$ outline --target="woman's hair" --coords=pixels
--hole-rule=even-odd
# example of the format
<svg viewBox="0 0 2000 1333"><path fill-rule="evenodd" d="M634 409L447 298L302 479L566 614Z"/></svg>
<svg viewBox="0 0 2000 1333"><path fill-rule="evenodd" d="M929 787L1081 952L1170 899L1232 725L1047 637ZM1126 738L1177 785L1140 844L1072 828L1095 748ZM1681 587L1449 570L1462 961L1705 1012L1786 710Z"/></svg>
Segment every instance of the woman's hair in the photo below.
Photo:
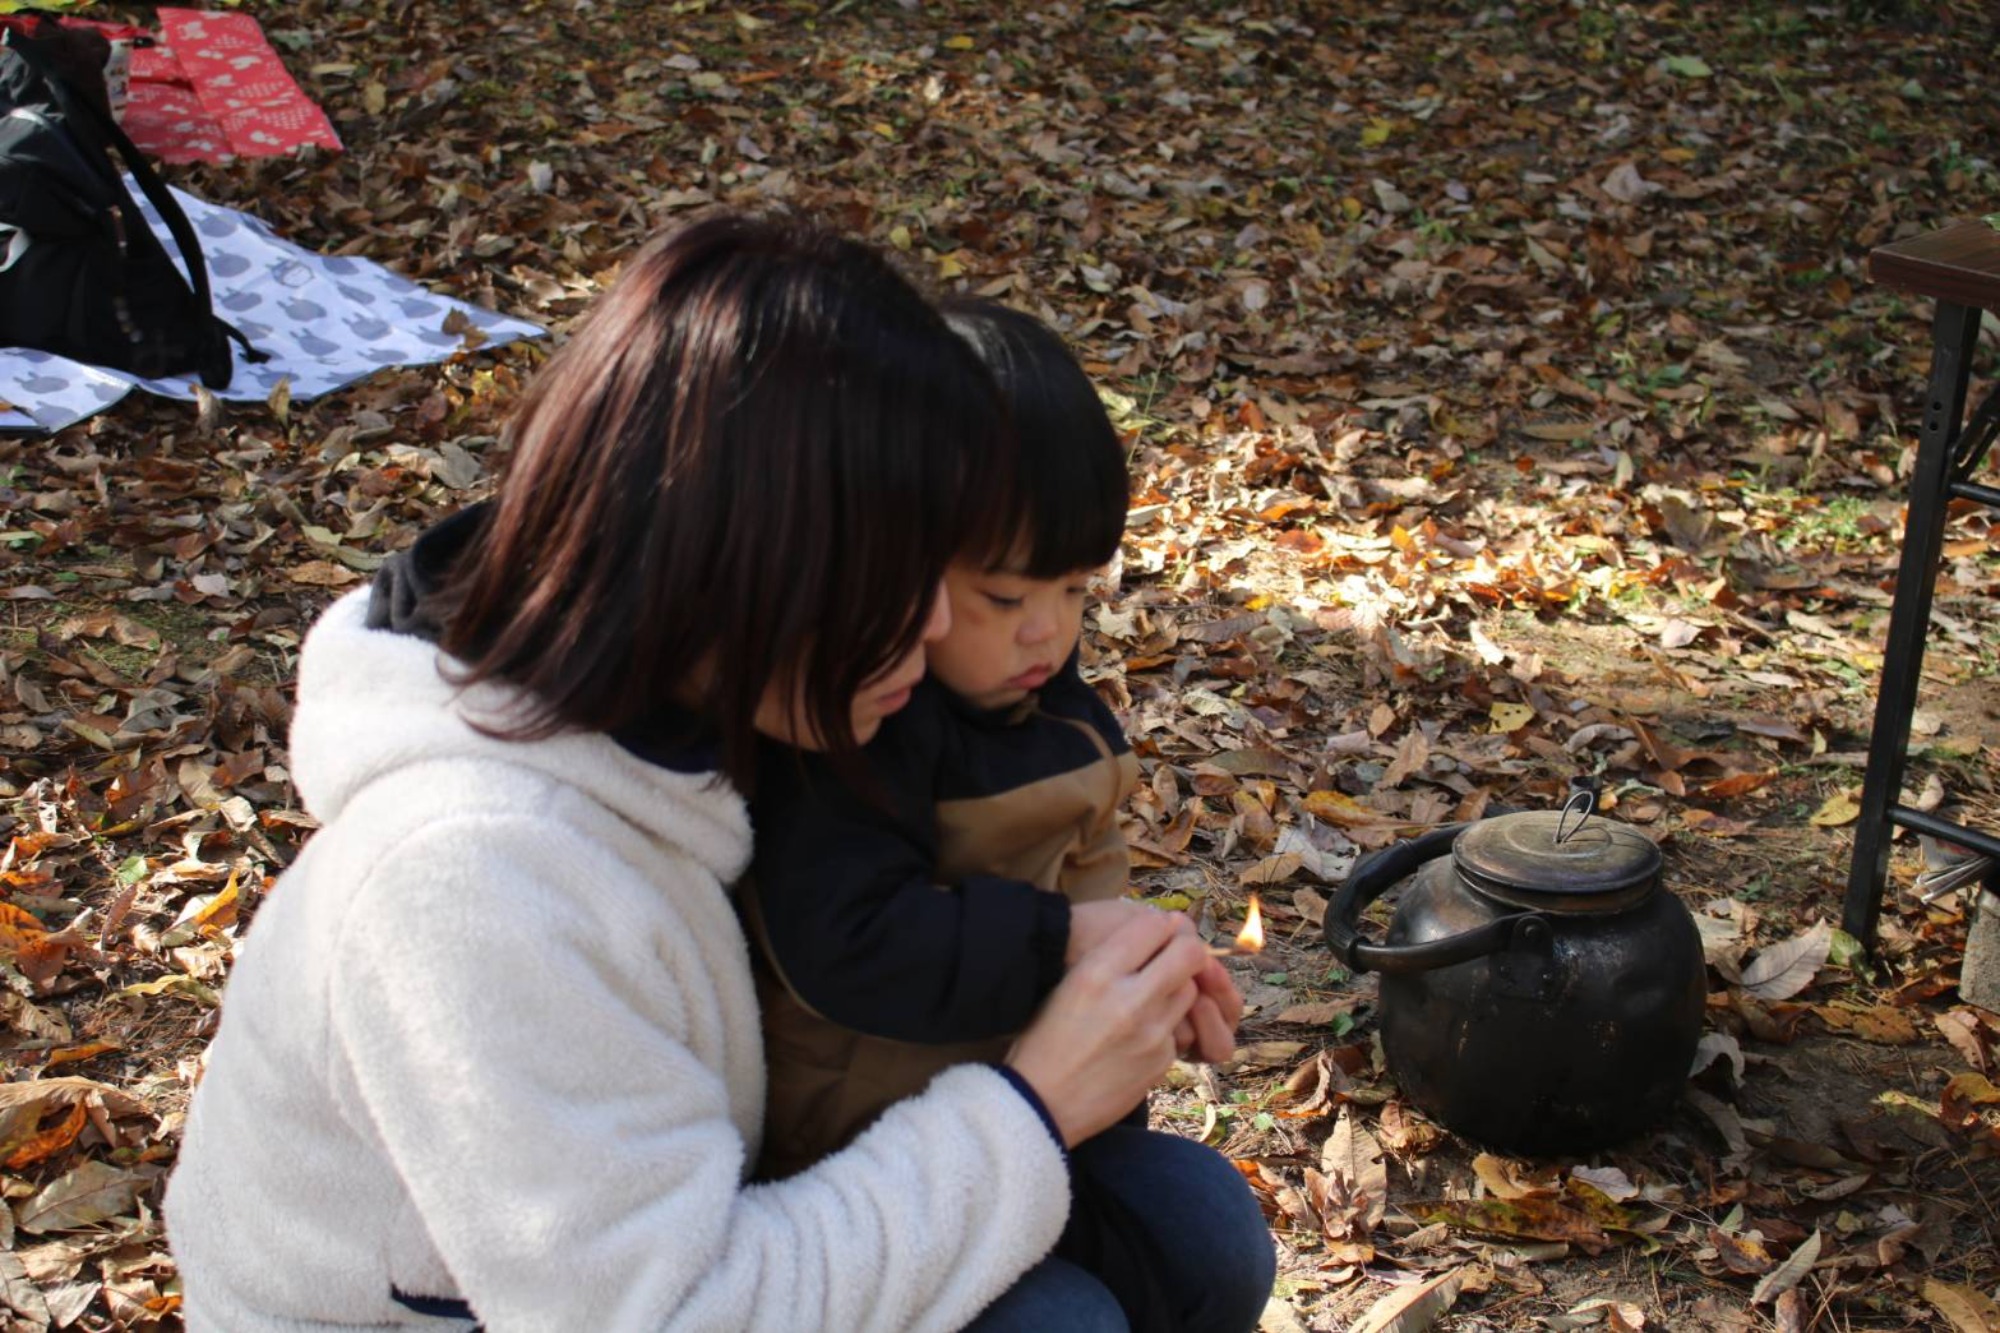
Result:
<svg viewBox="0 0 2000 1333"><path fill-rule="evenodd" d="M946 323L972 347L998 385L1012 421L1014 438L1011 484L996 493L984 532L968 534L960 558L992 568L1003 566L1034 579L1052 579L1109 562L1122 540L1130 496L1125 449L1093 386L1060 335L1036 317L990 301L958 299L944 305Z"/></svg>
<svg viewBox="0 0 2000 1333"><path fill-rule="evenodd" d="M696 724L717 734L724 771L740 782L750 777L757 704L772 685L799 699L801 719L838 758L855 750L850 706L858 688L917 644L944 569L967 534L987 541L979 496L1008 485L1002 411L989 378L933 307L873 249L798 220L716 212L655 240L636 255L571 340L535 377L508 429L513 451L491 515L437 597L442 646L464 665L463 684L498 678L523 688L529 700L502 733L526 739L568 729L648 734L661 743L692 741Z"/></svg>

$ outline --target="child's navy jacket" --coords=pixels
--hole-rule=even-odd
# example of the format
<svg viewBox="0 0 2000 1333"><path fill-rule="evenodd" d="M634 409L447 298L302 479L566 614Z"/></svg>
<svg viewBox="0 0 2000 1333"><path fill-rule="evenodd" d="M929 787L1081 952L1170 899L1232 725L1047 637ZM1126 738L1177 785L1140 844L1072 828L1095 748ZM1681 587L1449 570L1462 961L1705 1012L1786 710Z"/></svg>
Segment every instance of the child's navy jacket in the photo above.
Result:
<svg viewBox="0 0 2000 1333"><path fill-rule="evenodd" d="M757 853L738 898L757 959L770 1088L760 1176L791 1174L846 1143L890 1103L915 1093L949 1064L999 1059L1063 975L1071 902L1116 897L1125 890L1130 864L1115 812L1137 780L1137 763L1113 715L1079 675L1075 654L1058 674L1017 706L979 710L927 678L861 754L870 791L844 779L820 756L771 747L759 760L752 814Z"/></svg>

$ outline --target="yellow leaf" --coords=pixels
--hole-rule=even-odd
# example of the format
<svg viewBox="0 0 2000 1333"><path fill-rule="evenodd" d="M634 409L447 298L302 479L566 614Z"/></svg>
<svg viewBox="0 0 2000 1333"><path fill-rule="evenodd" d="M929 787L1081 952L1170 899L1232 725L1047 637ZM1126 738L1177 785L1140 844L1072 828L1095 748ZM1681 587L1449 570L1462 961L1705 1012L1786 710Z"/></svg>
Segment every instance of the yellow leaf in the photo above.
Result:
<svg viewBox="0 0 2000 1333"><path fill-rule="evenodd" d="M1533 706L1517 703L1499 702L1492 705L1489 714L1495 732L1512 733L1534 721L1537 715Z"/></svg>
<svg viewBox="0 0 2000 1333"><path fill-rule="evenodd" d="M83 1044L52 1049L46 1057L46 1067L53 1067L59 1064L87 1060L102 1054L122 1050L122 1046L116 1041L96 1040Z"/></svg>
<svg viewBox="0 0 2000 1333"><path fill-rule="evenodd" d="M948 50L967 51L974 49L976 44L972 37L965 35L959 35L946 39L943 44Z"/></svg>
<svg viewBox="0 0 2000 1333"><path fill-rule="evenodd" d="M87 1111L83 1100L70 1103L68 1114L46 1129L40 1128L38 1121L31 1122L27 1131L0 1144L0 1153L5 1153L4 1164L10 1170L21 1170L54 1155L75 1140L86 1123Z"/></svg>
<svg viewBox="0 0 2000 1333"><path fill-rule="evenodd" d="M1382 812L1361 804L1345 794L1332 791L1312 791L1306 797L1304 802L1307 812L1328 822L1347 826L1393 822L1390 817Z"/></svg>
<svg viewBox="0 0 2000 1333"><path fill-rule="evenodd" d="M907 227L899 224L892 229L889 234L889 239L892 245L899 251L908 251L912 244L912 237Z"/></svg>
<svg viewBox="0 0 2000 1333"><path fill-rule="evenodd" d="M1957 1333L1989 1333L2000 1326L2000 1306L1974 1288L1927 1278L1922 1287L1922 1297L1942 1314Z"/></svg>
<svg viewBox="0 0 2000 1333"><path fill-rule="evenodd" d="M949 253L940 257L938 261L938 276L942 279L948 279L960 276L965 272L964 266L957 257L956 253Z"/></svg>
<svg viewBox="0 0 2000 1333"><path fill-rule="evenodd" d="M219 996L214 990L190 976L175 974L126 987L116 993L116 997L136 997L169 994L189 999L204 1007L213 1008L220 1004Z"/></svg>
<svg viewBox="0 0 2000 1333"><path fill-rule="evenodd" d="M1458 1229L1523 1239L1555 1241L1575 1244L1589 1253L1599 1253L1611 1243L1601 1227L1587 1214L1555 1198L1527 1197L1517 1200L1455 1200L1417 1206L1421 1218L1428 1222L1441 1222Z"/></svg>
<svg viewBox="0 0 2000 1333"><path fill-rule="evenodd" d="M236 922L240 898L236 873L232 870L224 889L215 895L195 916L192 923L197 931L226 928Z"/></svg>
<svg viewBox="0 0 2000 1333"><path fill-rule="evenodd" d="M896 130L887 123L878 123L871 125L871 130L883 138L893 141L897 138Z"/></svg>
<svg viewBox="0 0 2000 1333"><path fill-rule="evenodd" d="M1376 147L1387 141L1393 130L1393 124L1385 120L1378 119L1370 122L1363 130L1360 136L1360 141L1363 147Z"/></svg>
<svg viewBox="0 0 2000 1333"><path fill-rule="evenodd" d="M761 19L742 11L735 11L732 16L736 24L741 30L747 33L755 32L770 26L769 21Z"/></svg>
<svg viewBox="0 0 2000 1333"><path fill-rule="evenodd" d="M1253 1072L1287 1064L1298 1056L1305 1048L1305 1042L1259 1041L1235 1049L1230 1059L1216 1066L1219 1071L1232 1073Z"/></svg>
<svg viewBox="0 0 2000 1333"><path fill-rule="evenodd" d="M385 85L379 82L370 82L363 88L363 97L364 109L371 115L381 115L386 108L387 94Z"/></svg>
<svg viewBox="0 0 2000 1333"><path fill-rule="evenodd" d="M1809 824L1822 827L1837 827L1846 825L1857 819L1860 812L1859 793L1842 790L1835 793L1826 800L1816 812L1809 817Z"/></svg>

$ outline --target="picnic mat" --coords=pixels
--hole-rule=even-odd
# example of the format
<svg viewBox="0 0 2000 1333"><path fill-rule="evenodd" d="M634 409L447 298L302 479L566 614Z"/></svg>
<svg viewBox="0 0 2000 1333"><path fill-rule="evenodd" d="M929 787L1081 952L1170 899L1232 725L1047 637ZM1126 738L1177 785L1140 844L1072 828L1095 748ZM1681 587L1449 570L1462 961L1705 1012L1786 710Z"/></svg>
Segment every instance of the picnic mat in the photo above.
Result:
<svg viewBox="0 0 2000 1333"><path fill-rule="evenodd" d="M216 314L232 323L272 359L249 365L238 350L232 385L217 396L234 401L264 401L281 380L288 380L291 399L300 402L332 391L386 366L427 364L445 360L463 347L497 345L544 332L537 324L499 315L430 291L365 258L321 256L284 240L259 219L173 191L201 240L211 279ZM148 380L32 350L0 349L0 429L56 430L104 410L136 387L185 401L195 398L195 378ZM170 253L177 254L161 220L148 203L141 210Z"/></svg>
<svg viewBox="0 0 2000 1333"><path fill-rule="evenodd" d="M126 100L118 118L129 137L147 155L168 163L224 162L237 157L282 156L308 144L337 153L343 146L324 112L297 84L253 17L247 15L162 6L156 10L157 32L124 23L65 17L66 26L95 29L107 39L130 45Z"/></svg>
<svg viewBox="0 0 2000 1333"><path fill-rule="evenodd" d="M159 43L133 50L129 100L122 120L127 133L142 150L167 162L208 161L287 154L308 143L336 153L343 147L324 111L296 84L252 16L163 7L158 9Z"/></svg>

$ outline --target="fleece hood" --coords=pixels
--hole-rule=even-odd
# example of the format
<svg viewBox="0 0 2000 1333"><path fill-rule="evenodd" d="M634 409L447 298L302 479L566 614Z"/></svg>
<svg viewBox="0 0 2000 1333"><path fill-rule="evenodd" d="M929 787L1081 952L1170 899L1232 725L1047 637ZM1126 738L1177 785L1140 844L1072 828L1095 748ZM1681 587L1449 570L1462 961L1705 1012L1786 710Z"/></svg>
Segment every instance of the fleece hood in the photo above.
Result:
<svg viewBox="0 0 2000 1333"><path fill-rule="evenodd" d="M293 774L307 811L322 823L331 823L372 785L432 764L440 776L467 771L454 761L534 771L584 795L640 829L655 828L664 809L675 809L674 840L725 884L740 875L749 851L749 822L742 800L719 775L650 762L606 735L573 733L532 741L506 740L482 732L517 717L522 697L510 687L489 684L463 690L452 683L454 663L425 636L371 624L371 590L358 590L333 603L310 632L302 649L291 748ZM382 584L392 596L409 591L393 572Z"/></svg>

